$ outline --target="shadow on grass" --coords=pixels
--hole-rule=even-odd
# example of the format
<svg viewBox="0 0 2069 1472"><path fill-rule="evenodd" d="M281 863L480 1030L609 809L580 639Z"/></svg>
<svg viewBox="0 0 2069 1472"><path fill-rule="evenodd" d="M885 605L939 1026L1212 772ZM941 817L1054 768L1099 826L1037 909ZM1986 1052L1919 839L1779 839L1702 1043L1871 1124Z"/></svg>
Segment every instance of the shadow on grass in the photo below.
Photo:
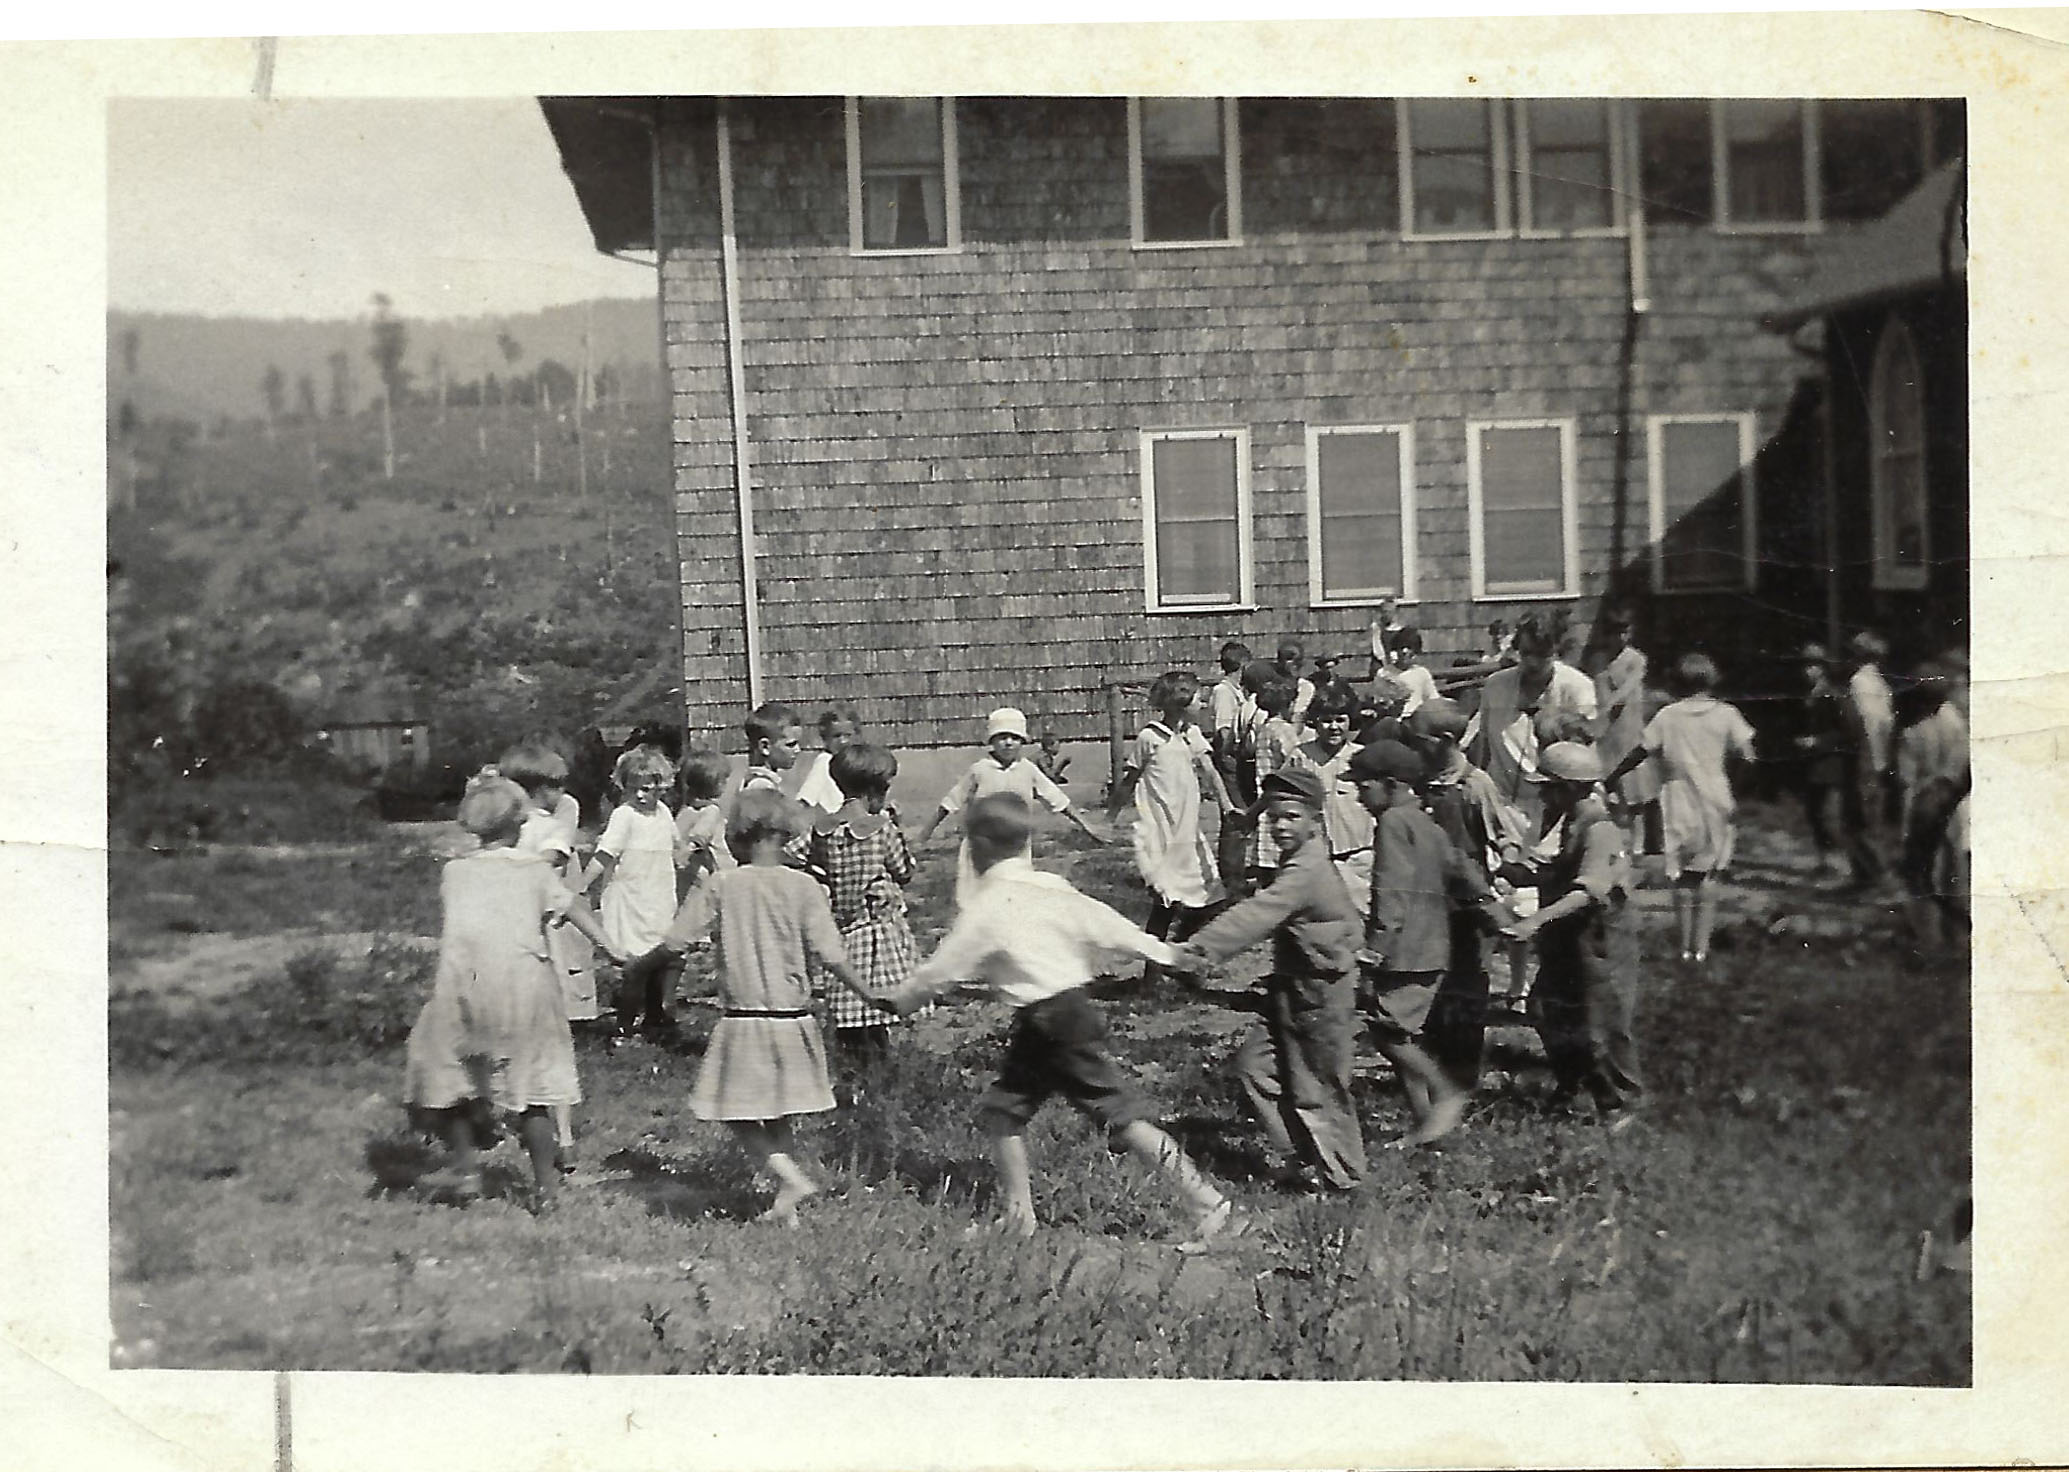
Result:
<svg viewBox="0 0 2069 1472"><path fill-rule="evenodd" d="M597 1190L637 1200L651 1215L671 1220L711 1219L735 1222L751 1221L761 1216L768 1207L770 1196L756 1188L750 1179L736 1177L716 1179L704 1174L692 1175L651 1151L634 1147L613 1152L601 1161L603 1170L619 1173L599 1183Z"/></svg>

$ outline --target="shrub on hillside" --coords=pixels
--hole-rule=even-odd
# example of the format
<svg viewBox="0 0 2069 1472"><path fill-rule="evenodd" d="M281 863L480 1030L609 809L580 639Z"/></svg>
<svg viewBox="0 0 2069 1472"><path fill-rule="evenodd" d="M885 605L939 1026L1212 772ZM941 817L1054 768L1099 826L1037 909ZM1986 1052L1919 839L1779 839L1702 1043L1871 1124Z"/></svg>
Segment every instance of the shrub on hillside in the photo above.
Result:
<svg viewBox="0 0 2069 1472"><path fill-rule="evenodd" d="M317 764L309 773L210 779L169 774L131 779L110 793L110 832L131 844L163 850L212 843L267 844L347 841L365 835L378 819L365 788L340 780L328 766Z"/></svg>

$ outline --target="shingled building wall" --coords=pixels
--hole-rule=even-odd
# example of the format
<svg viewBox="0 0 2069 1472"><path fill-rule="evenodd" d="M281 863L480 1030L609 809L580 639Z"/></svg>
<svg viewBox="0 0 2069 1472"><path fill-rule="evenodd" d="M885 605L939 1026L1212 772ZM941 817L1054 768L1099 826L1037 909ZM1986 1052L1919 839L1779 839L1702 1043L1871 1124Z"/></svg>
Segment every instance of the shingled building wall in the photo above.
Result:
<svg viewBox="0 0 2069 1472"><path fill-rule="evenodd" d="M765 695L809 706L848 701L881 738L902 745L973 744L992 705L1016 703L1073 740L1104 733L1102 684L1180 666L1209 671L1221 641L1239 636L1261 651L1294 633L1313 651L1362 649L1366 610L1310 607L1304 443L1307 425L1414 422L1420 600L1408 613L1438 651L1475 647L1487 622L1530 606L1469 597L1466 421L1572 417L1576 422L1582 620L1609 584L1614 543L1630 563L1646 548L1646 414L1755 412L1758 441L1778 435L1807 361L1759 323L1808 267L1805 240L1666 226L1649 231L1651 311L1633 320L1623 238L1402 239L1388 104L1268 100L1242 102L1243 242L1232 246L1152 250L1130 247L1126 104L1120 99L961 99L957 105L963 245L953 254L851 256L843 104L837 97L731 101L746 420L755 509ZM684 99L667 104L663 159L664 301L675 402L678 519L692 734L734 730L747 701L733 435L727 400L714 103ZM1237 612L1145 612L1140 433L1146 429L1248 429L1256 609ZM1763 482L1762 513L1786 520L1807 488ZM1730 617L1749 600L1733 593L1683 602L1684 617Z"/></svg>

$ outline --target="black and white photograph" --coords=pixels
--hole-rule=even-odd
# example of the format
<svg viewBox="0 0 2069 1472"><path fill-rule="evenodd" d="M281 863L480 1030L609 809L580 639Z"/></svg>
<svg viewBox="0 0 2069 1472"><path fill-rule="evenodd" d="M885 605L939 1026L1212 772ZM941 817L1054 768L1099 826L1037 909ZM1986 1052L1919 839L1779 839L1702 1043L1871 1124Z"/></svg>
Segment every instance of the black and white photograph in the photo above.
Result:
<svg viewBox="0 0 2069 1472"><path fill-rule="evenodd" d="M824 1465L1150 1465L1131 1404L1200 1407L1170 1466L1889 1461L2060 1453L2044 1402L2029 1442L1983 1439L1968 1398L2043 1372L2004 1297L2062 1282L2038 1237L2060 1174L2061 915L2043 855L2060 799L2019 774L2060 761L2044 623L1994 619L2013 557L1990 498L2045 479L2034 463L1983 487L1982 404L1999 433L2059 402L2062 373L1981 332L1989 166L2012 108L1932 15L1768 18L1805 64L1538 68L1496 28L1398 22L1315 74L1227 35L1195 70L1095 63L1094 29L971 32L1030 66L872 65L829 32L640 59L640 38L512 37L456 84L422 38L222 42L222 83L104 86L98 299L102 440L86 447L106 578L71 614L104 651L105 941L84 1035L105 1052L105 1180L73 1214L105 1219L102 1380L174 1400L187 1371L249 1389L219 1466L344 1466L294 1425L362 1383L435 1422L448 1384L496 1405L512 1448L551 1442L555 1408L608 1382L686 1427L743 1387L719 1465L791 1465L816 1385L865 1422L873 1396L968 1384L987 1417L1023 1390L1064 1437L1074 1388L1127 1433L1064 1446L819 1431ZM1435 1386L1711 1387L1710 1439L1618 1422L1595 1451L1490 1399L1412 1435L1369 1397ZM1267 1383L1353 1419L1276 1445L1255 1427L1208 1454L1217 1400ZM1996 857L1972 852L1971 648L1999 693ZM1806 1441L1841 1390L1889 1394L1886 1439ZM1616 17L1595 35L1759 39L1763 22ZM1811 65L1825 22L1935 63ZM650 1465L615 1390L594 1403L625 1445L564 1450L568 1466ZM366 86L388 46L426 66L400 88ZM1809 1419L1731 1426L1786 1388ZM2021 1154L2022 1088L2056 1099ZM415 1466L362 1423L354 1454ZM1995 83L2030 109L2038 72ZM1422 38L1391 71L1384 36Z"/></svg>

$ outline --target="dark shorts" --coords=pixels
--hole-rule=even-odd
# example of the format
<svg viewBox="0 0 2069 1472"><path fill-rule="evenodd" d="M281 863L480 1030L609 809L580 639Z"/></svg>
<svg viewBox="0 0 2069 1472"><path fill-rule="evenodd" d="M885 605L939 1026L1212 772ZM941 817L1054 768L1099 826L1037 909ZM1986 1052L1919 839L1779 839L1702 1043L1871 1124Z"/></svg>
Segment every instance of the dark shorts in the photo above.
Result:
<svg viewBox="0 0 2069 1472"><path fill-rule="evenodd" d="M1409 972L1381 971L1373 979L1373 998L1366 1009L1372 1035L1377 1041L1398 1043L1415 1040L1423 1031L1444 973L1440 971Z"/></svg>
<svg viewBox="0 0 2069 1472"><path fill-rule="evenodd" d="M1048 1099L1057 1094L1112 1133L1137 1120L1154 1120L1154 1111L1107 1049L1107 1021L1081 989L1073 989L1017 1009L1000 1075L981 1099L979 1115L986 1127L998 1133L1019 1133Z"/></svg>

